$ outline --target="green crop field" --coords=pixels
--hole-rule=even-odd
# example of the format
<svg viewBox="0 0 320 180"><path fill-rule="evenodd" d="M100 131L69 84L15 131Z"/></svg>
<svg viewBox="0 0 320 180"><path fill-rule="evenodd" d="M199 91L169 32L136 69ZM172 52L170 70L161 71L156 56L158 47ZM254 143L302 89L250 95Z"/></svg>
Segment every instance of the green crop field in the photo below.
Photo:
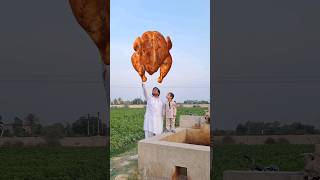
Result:
<svg viewBox="0 0 320 180"><path fill-rule="evenodd" d="M213 178L215 180L222 180L223 171L228 170L250 170L250 164L248 160L244 156L246 155L256 160L256 164L264 166L275 165L279 167L281 171L299 171L303 170L303 162L302 153L309 153L314 152L314 145L293 145L288 144L284 145L233 145L215 146L213 149L213 162L212 166Z"/></svg>
<svg viewBox="0 0 320 180"><path fill-rule="evenodd" d="M111 121L110 125L111 133L111 156L124 152L135 144L140 139L144 138L143 125L145 108L111 108ZM208 108L195 107L191 108L177 108L177 119L176 123L178 126L179 122L180 115L191 115L189 114L198 115L203 115Z"/></svg>
<svg viewBox="0 0 320 180"><path fill-rule="evenodd" d="M57 179L61 180L86 179L95 179L100 180L109 178L109 166L108 151L105 147L97 148L92 148L78 147L74 148L66 147L27 147L23 148L0 148L0 167L1 171L0 175L0 179L30 180Z"/></svg>

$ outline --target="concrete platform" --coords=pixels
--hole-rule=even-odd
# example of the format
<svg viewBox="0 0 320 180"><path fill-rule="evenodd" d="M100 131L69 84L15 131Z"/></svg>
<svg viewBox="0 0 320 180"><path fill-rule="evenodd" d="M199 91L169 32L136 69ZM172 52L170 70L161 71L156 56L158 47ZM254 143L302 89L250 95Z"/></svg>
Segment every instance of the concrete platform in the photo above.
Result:
<svg viewBox="0 0 320 180"><path fill-rule="evenodd" d="M138 163L140 174L142 179L163 180L170 179L185 179L210 180L210 146L199 145L191 144L186 143L187 132L187 128L178 128L175 133L168 133L153 137L153 138L141 140L138 144Z"/></svg>
<svg viewBox="0 0 320 180"><path fill-rule="evenodd" d="M205 122L205 120L204 116L200 116L188 115L181 115L180 118L180 127L183 128L190 128L196 124L203 123Z"/></svg>

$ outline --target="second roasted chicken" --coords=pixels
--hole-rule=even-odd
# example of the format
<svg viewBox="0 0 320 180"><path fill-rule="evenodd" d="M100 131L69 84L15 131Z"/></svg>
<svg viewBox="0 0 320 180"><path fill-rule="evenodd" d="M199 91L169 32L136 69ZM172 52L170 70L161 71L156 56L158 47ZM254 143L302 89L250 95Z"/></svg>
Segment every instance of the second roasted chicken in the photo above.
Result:
<svg viewBox="0 0 320 180"><path fill-rule="evenodd" d="M169 36L166 37L166 40L162 34L156 31L148 31L143 33L141 37L137 37L133 45L133 48L135 51L131 58L132 64L133 66L140 76L144 83L147 79L144 72L148 72L151 75L156 72L157 72L160 67L160 76L158 77L158 81L160 84L165 76L166 76L170 69L172 64L172 59L171 55L169 51L172 47L172 43Z"/></svg>
<svg viewBox="0 0 320 180"><path fill-rule="evenodd" d="M70 5L73 13L76 19L81 26L89 35L99 49L101 56L103 60L104 64L108 65L110 64L109 51L110 44L109 43L110 38L109 21L109 2L102 0L69 0Z"/></svg>

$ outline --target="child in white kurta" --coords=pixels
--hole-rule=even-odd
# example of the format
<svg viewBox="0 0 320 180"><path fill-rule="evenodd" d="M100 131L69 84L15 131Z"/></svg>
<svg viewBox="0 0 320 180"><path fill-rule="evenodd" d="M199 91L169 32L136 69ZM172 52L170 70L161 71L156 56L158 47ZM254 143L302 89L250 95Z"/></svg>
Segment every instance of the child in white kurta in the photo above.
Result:
<svg viewBox="0 0 320 180"><path fill-rule="evenodd" d="M160 91L157 87L153 88L152 92L152 96L149 96L145 87L145 83L142 83L143 93L147 102L145 115L144 118L144 124L145 138L149 138L153 136L161 134L163 130L163 103L160 98L159 95L160 95Z"/></svg>

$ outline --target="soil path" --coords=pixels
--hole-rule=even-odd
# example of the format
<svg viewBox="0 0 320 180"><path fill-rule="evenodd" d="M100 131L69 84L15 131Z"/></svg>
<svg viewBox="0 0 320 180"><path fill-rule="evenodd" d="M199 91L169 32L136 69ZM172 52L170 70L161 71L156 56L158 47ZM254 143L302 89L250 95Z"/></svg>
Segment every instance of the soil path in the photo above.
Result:
<svg viewBox="0 0 320 180"><path fill-rule="evenodd" d="M132 149L131 149L128 151L119 155L115 156L111 158L111 167L110 171L111 177L112 180L134 180L139 179L138 176L138 160L137 149L136 147Z"/></svg>

